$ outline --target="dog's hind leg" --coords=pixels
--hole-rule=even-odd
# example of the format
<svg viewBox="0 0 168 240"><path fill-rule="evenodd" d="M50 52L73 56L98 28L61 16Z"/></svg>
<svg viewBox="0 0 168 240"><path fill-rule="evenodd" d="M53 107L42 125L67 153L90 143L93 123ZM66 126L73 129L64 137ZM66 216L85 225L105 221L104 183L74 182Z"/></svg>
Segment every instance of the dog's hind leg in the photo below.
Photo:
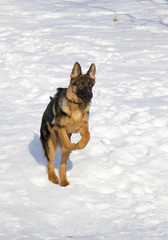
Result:
<svg viewBox="0 0 168 240"><path fill-rule="evenodd" d="M56 151L56 146L57 148L56 143L54 138L56 137L53 138L53 136L49 138L48 141L48 162L49 160L48 167L48 179L54 183L57 184L59 184L59 180L55 173L54 166L54 162Z"/></svg>
<svg viewBox="0 0 168 240"><path fill-rule="evenodd" d="M60 185L65 187L65 186L69 185L69 183L66 176L66 169L67 161L71 151L66 147L64 146L66 145L65 142L63 143L60 138L59 141L60 139L59 143L61 151L61 159L60 174ZM67 138L69 142L70 140L71 134L67 134Z"/></svg>
<svg viewBox="0 0 168 240"><path fill-rule="evenodd" d="M60 170L60 185L65 187L65 186L69 185L69 183L66 176L66 166L68 158L70 154L70 151L67 150L63 147L61 147L61 152L62 156Z"/></svg>
<svg viewBox="0 0 168 240"><path fill-rule="evenodd" d="M47 128L49 132L49 134L47 144L47 158L49 163L48 164L48 179L54 183L57 184L59 184L59 180L55 173L54 166L54 162L56 151L58 138L54 131L52 131L48 123L47 124Z"/></svg>

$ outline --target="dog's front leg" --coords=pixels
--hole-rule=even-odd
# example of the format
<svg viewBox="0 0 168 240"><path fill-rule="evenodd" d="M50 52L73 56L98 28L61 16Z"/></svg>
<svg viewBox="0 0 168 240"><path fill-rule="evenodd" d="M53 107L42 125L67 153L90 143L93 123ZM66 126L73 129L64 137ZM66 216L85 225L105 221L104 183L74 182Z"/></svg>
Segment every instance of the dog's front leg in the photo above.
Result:
<svg viewBox="0 0 168 240"><path fill-rule="evenodd" d="M79 149L77 150L85 148L90 139L90 134L88 126L88 122L86 122L79 130L81 136L81 140L76 144L75 145L75 149Z"/></svg>
<svg viewBox="0 0 168 240"><path fill-rule="evenodd" d="M60 174L60 185L66 187L68 184L69 186L69 183L66 176L66 166L67 162L70 152L71 151L67 151L64 147L61 147L61 155L62 155L61 159Z"/></svg>
<svg viewBox="0 0 168 240"><path fill-rule="evenodd" d="M76 145L71 143L66 131L67 130L63 127L57 127L58 134L61 140L62 149L63 147L65 150L66 151L72 152L70 151L75 150L74 147Z"/></svg>
<svg viewBox="0 0 168 240"><path fill-rule="evenodd" d="M60 185L65 187L65 186L69 185L69 183L66 176L66 167L67 161L71 151L75 149L74 148L75 144L72 144L70 141L70 135L68 135L65 128L61 127L57 128L58 134L61 140L60 146L61 150L61 155L62 155L61 159L60 174Z"/></svg>

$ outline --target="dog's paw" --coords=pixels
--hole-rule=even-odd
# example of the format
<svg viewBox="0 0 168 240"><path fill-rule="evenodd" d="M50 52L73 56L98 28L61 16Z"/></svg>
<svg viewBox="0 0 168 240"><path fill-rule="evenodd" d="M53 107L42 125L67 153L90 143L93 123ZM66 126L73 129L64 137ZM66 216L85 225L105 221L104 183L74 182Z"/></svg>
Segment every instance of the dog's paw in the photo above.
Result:
<svg viewBox="0 0 168 240"><path fill-rule="evenodd" d="M66 179L62 179L60 182L60 186L67 187L65 186L69 185L69 181L65 178Z"/></svg>
<svg viewBox="0 0 168 240"><path fill-rule="evenodd" d="M77 144L73 143L72 144L73 149L71 150L76 150L76 145Z"/></svg>
<svg viewBox="0 0 168 240"><path fill-rule="evenodd" d="M78 143L74 145L74 150L81 150L86 146L80 143Z"/></svg>
<svg viewBox="0 0 168 240"><path fill-rule="evenodd" d="M48 179L55 184L59 184L59 180L57 176L53 173L54 174L49 174Z"/></svg>
<svg viewBox="0 0 168 240"><path fill-rule="evenodd" d="M76 144L72 143L71 144L65 147L64 146L64 151L72 152L70 151L77 150L75 149L75 145Z"/></svg>

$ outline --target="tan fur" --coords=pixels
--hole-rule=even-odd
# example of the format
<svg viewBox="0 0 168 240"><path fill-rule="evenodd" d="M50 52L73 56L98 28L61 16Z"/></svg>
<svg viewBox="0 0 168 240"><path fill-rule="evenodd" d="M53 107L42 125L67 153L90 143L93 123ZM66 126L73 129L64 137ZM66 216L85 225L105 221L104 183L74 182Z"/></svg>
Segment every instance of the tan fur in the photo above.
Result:
<svg viewBox="0 0 168 240"><path fill-rule="evenodd" d="M54 162L56 150L57 146L59 146L61 150L61 154L62 156L61 160L60 173L60 186L67 186L69 183L66 176L66 164L71 151L85 148L90 138L90 134L88 124L90 103L84 103L82 99L78 98L77 93L77 86L73 84L74 82L74 78L78 79L81 76L86 76L81 74L81 70L80 65L78 67L78 63L75 63L74 67L71 74L71 79L70 84L66 92L66 97L60 99L59 104L60 109L65 113L61 118L57 118L57 114L55 108L55 102L52 108L52 111L55 117L52 121L52 128L48 121L46 122L46 126L49 133L47 143L47 155L49 163L48 164L48 179L54 183L59 184L59 180L55 173L54 166ZM81 138L79 142L75 144L70 142L70 138L71 134L76 132L80 132ZM88 77L92 77L92 81L96 80L95 79L95 66L93 63L87 73Z"/></svg>
<svg viewBox="0 0 168 240"><path fill-rule="evenodd" d="M50 138L48 140L48 149L49 147L48 154L49 161L48 166L48 176L49 180L53 182L54 183L58 184L59 183L59 179L57 177L55 173L54 166L54 162L56 150L58 143L58 138L57 136L51 128L49 124L47 123L48 130L50 131Z"/></svg>
<svg viewBox="0 0 168 240"><path fill-rule="evenodd" d="M72 103L70 103L69 106L68 113L70 109L71 116L67 118L67 117L62 118L60 122L63 127L56 126L52 128L48 127L51 133L51 136L48 141L49 151L49 161L48 168L49 180L53 182L58 184L59 183L58 179L55 174L54 170L54 166L53 162L55 157L55 150L58 145L60 146L61 150L62 157L60 171L60 184L61 186L65 186L69 184L69 183L66 177L66 163L71 151L85 148L90 138L90 134L88 128L88 119L89 117L87 112L86 114L86 110L88 111L89 107L82 113L80 109L79 110L79 106ZM74 133L80 131L81 139L77 144L71 143L69 137L70 133Z"/></svg>

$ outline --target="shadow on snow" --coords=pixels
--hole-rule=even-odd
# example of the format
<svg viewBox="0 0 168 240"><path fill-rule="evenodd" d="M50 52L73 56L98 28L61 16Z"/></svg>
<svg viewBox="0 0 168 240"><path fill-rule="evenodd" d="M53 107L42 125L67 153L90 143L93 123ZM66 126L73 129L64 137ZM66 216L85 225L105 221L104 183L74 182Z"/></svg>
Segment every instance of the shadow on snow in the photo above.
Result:
<svg viewBox="0 0 168 240"><path fill-rule="evenodd" d="M48 162L46 158L44 158L42 150L40 138L38 134L36 133L34 133L34 136L32 141L28 144L29 151L38 164L41 165L47 166ZM61 152L59 147L58 147L56 152L56 156L54 161L54 165L56 169L60 169L61 157ZM67 162L67 170L71 170L73 166L73 165L69 158Z"/></svg>

